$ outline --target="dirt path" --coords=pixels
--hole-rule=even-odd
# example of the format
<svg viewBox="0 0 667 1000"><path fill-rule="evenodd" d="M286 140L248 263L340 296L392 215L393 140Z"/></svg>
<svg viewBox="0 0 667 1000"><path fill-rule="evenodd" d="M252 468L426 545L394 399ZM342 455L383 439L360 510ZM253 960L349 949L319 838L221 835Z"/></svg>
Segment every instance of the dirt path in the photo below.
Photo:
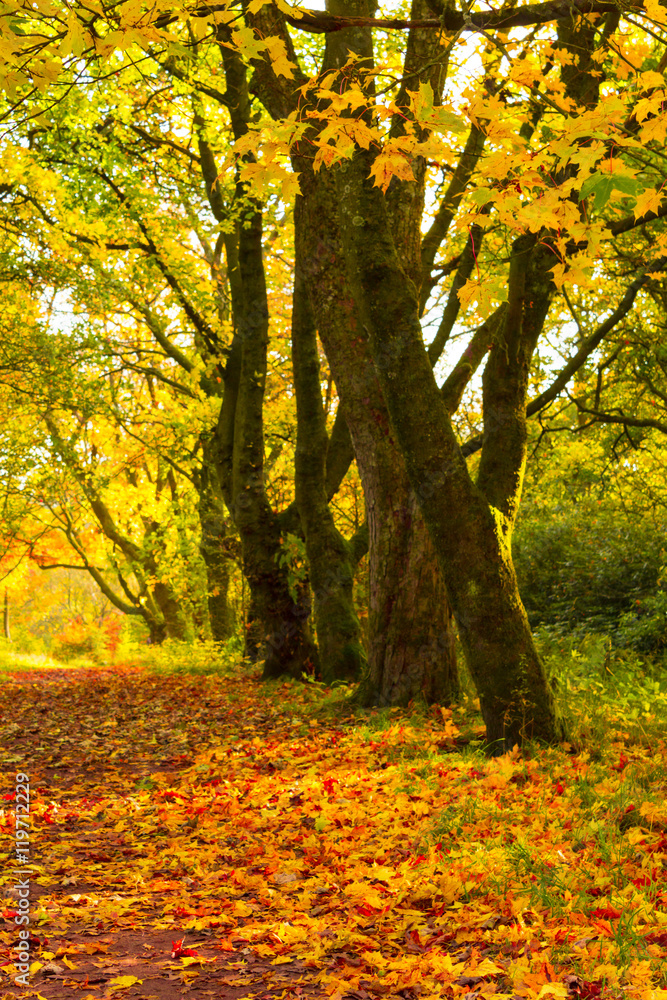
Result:
<svg viewBox="0 0 667 1000"><path fill-rule="evenodd" d="M266 720L254 719L246 706L242 723L233 704L242 700L237 681L213 682L207 679L146 677L137 671L45 671L14 676L0 688L4 703L1 713L4 806L2 846L5 873L13 863L13 775L23 771L31 778L31 862L37 867L30 886L31 920L31 962L42 963L30 976L30 987L24 990L11 982L15 972L9 963L10 949L19 942L15 920L17 901L12 874L4 877L0 924L0 963L5 967L0 996L41 996L49 1000L71 997L218 998L324 996L316 981L316 971L295 960L275 965L259 956L236 929L204 917L196 927L199 882L178 865L179 837L172 839L171 863L166 870L149 864L157 853L137 828L125 834L120 803L161 790L165 802L197 755L234 729L266 732ZM228 848L228 868L244 861ZM182 848L192 830L185 824ZM201 845L205 865L208 845Z"/></svg>

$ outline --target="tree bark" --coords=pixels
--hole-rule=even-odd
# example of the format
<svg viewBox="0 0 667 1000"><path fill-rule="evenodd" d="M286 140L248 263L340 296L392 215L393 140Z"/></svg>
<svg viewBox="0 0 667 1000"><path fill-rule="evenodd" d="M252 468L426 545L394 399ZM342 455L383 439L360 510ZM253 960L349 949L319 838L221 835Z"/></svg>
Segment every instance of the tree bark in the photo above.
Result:
<svg viewBox="0 0 667 1000"><path fill-rule="evenodd" d="M434 585L438 569L428 572L420 565L422 596L418 601L414 587L405 587L406 566L416 566L416 553L428 553L424 524L413 518L406 470L393 433L353 293L347 279L336 208L336 187L329 172L313 173L312 148L307 139L293 148L293 167L299 174L303 196L297 196L295 207L295 240L300 247L312 309L336 385L344 416L350 432L366 498L370 544L369 569L371 584L369 674L359 693L365 702L387 704L439 690L443 701L454 696L457 687L451 612L441 597L443 588ZM245 17L263 37L280 36L290 60L297 65L293 80L276 76L269 60L255 61L255 89L270 115L279 120L297 109L297 97L302 114L305 110L298 88L308 82L300 67L282 15L271 5ZM418 224L423 202L423 169L415 185L407 185L391 205L395 231L407 266L415 273L421 271L419 239L411 227ZM435 65L443 48L435 37L429 41L413 32L408 41L409 78L405 87L414 88L423 76L439 94L444 80L443 66ZM328 37L323 72L347 62L348 47L372 64L372 42L368 28L352 28ZM409 671L410 682L397 686L394 678L398 657L385 667L384 658L389 649L374 629L390 627L390 632L404 643L403 668ZM373 0L335 0L336 10L353 13L352 6L364 12L373 8ZM425 645L440 650L434 663L421 657ZM390 554L394 543L402 556L394 559ZM405 499L395 504L392 499L393 492ZM398 542L398 531L409 534Z"/></svg>
<svg viewBox="0 0 667 1000"><path fill-rule="evenodd" d="M366 664L359 621L354 607L353 590L355 563L348 543L336 527L328 502L327 489L327 467L328 437L320 384L320 368L316 329L308 300L302 268L300 248L297 243L292 321L292 355L297 414L297 438L295 458L295 493L308 556L322 677L327 682L357 680Z"/></svg>
<svg viewBox="0 0 667 1000"><path fill-rule="evenodd" d="M266 498L263 476L264 458L263 403L266 374L268 339L268 309L262 253L262 211L257 206L241 228L239 242L239 267L242 290L241 309L235 318L241 343L241 369L235 414L232 468L232 514L242 541L244 573L251 589L253 604L264 633L262 637L265 676L270 677L286 674L297 677L317 673L319 666L317 648L311 636L308 621L310 610L309 601L304 594L293 596L290 591L287 567L280 562L281 540L278 518Z"/></svg>
<svg viewBox="0 0 667 1000"><path fill-rule="evenodd" d="M538 260L532 275L527 274L535 256L523 237L514 243L510 272L508 309L485 375L485 456L482 460L479 485L472 482L422 341L417 290L403 272L392 241L382 196L369 179L369 159L359 150L351 161L337 168L338 200L348 276L355 289L363 329L368 331L383 391L411 482L431 536L445 580L467 662L478 691L490 747L501 753L530 736L551 742L564 736L551 689L534 643L519 595L511 555L511 534L525 462L525 393L527 370L545 301L534 302L525 291L545 284L544 268Z"/></svg>
<svg viewBox="0 0 667 1000"><path fill-rule="evenodd" d="M213 452L213 441L208 437L202 441L202 462L198 480L198 509L201 531L200 550L206 567L208 612L212 638L217 642L224 642L233 636L235 628L234 614L229 602L229 587L231 579L233 562L225 542L230 532Z"/></svg>
<svg viewBox="0 0 667 1000"><path fill-rule="evenodd" d="M244 186L237 181L236 198L243 207L243 220L224 236L234 329L232 344L228 350L224 374L224 395L216 429L218 472L223 495L241 539L243 571L251 592L252 628L248 630L247 652L264 659L264 676L271 677L283 674L297 677L318 672L318 653L309 628L310 601L308 593L291 591L287 566L281 562L282 542L279 518L269 503L264 486L264 440L263 407L267 367L269 313L262 250L262 205L247 196ZM228 30L222 25L219 31L233 134L237 140L246 134L251 113L245 64L227 43ZM214 213L217 189L215 165L211 154L201 160L210 166L207 188ZM216 217L224 223L218 206ZM206 146L202 139L199 151Z"/></svg>
<svg viewBox="0 0 667 1000"><path fill-rule="evenodd" d="M367 704L404 704L417 697L449 703L458 693L452 617L433 549L426 537L426 527L421 517L416 515L405 466L395 438L353 294L345 275L345 255L340 239L336 205L337 194L332 176L323 170L317 175L300 165L303 197L298 196L295 211L296 240L303 248L302 255L312 306L353 442L366 501L369 536L369 568L370 584L368 673L360 689L360 699Z"/></svg>
<svg viewBox="0 0 667 1000"><path fill-rule="evenodd" d="M4 597L3 627L4 638L9 641L11 641L10 616L8 590L9 589L5 588Z"/></svg>

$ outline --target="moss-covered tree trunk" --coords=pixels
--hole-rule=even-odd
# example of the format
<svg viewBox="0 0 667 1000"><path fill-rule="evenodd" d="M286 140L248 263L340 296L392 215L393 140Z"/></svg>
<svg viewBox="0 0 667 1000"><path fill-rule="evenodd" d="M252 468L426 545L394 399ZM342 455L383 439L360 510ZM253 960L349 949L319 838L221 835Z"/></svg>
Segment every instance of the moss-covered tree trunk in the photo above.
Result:
<svg viewBox="0 0 667 1000"><path fill-rule="evenodd" d="M403 704L419 698L447 703L457 696L458 687L452 618L435 554L427 537L426 527L416 508L402 457L395 437L351 289L346 279L344 251L340 241L335 188L331 175L324 172L317 174L305 170L301 174L302 197L298 197L295 213L297 242L302 241L302 259L314 314L350 430L366 500L369 540L369 573L370 579L368 672L362 683L360 699L367 704Z"/></svg>
<svg viewBox="0 0 667 1000"><path fill-rule="evenodd" d="M175 639L183 642L188 636L187 620L182 607L169 585L161 581L157 581L153 587L153 595L161 613L163 623L163 634L165 639Z"/></svg>
<svg viewBox="0 0 667 1000"><path fill-rule="evenodd" d="M349 429L367 502L371 586L369 676L361 692L367 703L403 702L436 690L454 692L457 686L450 609L441 598L443 586L428 588L438 572L434 559L432 574L420 562L421 597L404 581L407 565L412 573L417 561L410 553L428 555L424 527L411 517L412 500L392 501L392 493L409 498L406 470L392 430L369 349L368 342L347 277L336 206L337 191L330 174L313 172L313 148L307 137L293 149L293 166L299 174L303 196L296 199L295 215L296 241L301 247L305 277L318 331L329 361ZM298 66L292 79L277 76L268 58L254 62L254 90L274 119L282 119L293 112L306 113L300 88L308 78ZM394 223L397 239L407 255L419 254L419 217L423 204L423 168L417 185L406 188L394 206ZM437 62L444 52L436 32L409 39L410 74L405 85L416 89L423 75L439 93L444 76ZM366 47L363 56L371 53L370 33L365 29L344 29L327 35L323 72L347 62L347 45L354 51L357 39ZM279 36L293 65L299 64L282 15L274 5L267 5L245 17L263 37ZM394 683L399 657L385 665L385 652L392 658L391 647L374 633L382 627L402 640L404 666L409 678L404 685ZM339 14L372 14L372 5L352 0L328 8ZM422 657L425 646L443 651L432 660ZM394 541L401 555L394 559L389 553ZM424 15L423 4L416 9L416 19Z"/></svg>
<svg viewBox="0 0 667 1000"><path fill-rule="evenodd" d="M248 197L240 181L236 189L236 200L242 217L232 233L226 225L224 235L234 331L224 370L224 394L216 432L216 448L221 489L241 539L243 572L251 591L253 654L264 659L264 676L314 674L319 668L317 649L309 627L310 604L308 592L291 590L288 569L282 560L281 522L267 499L264 483L264 436L263 413L269 331L269 314L262 249L262 205ZM235 139L245 136L251 113L246 66L228 44L227 29L220 27L219 36L227 86L228 107ZM217 172L211 151L203 140L199 141L210 204L217 203Z"/></svg>
<svg viewBox="0 0 667 1000"><path fill-rule="evenodd" d="M308 556L322 678L326 681L358 679L367 662L361 640L360 624L354 606L353 587L356 562L350 545L336 527L327 497L327 468L328 436L320 383L320 366L316 330L306 291L299 244L297 242L292 321L292 354L297 413L297 439L295 457L295 493Z"/></svg>
<svg viewBox="0 0 667 1000"><path fill-rule="evenodd" d="M384 503L375 505L380 515L371 519L370 552L369 672L360 692L362 702L386 705L405 704L412 700L449 704L458 693L454 624L442 576L426 527L403 469L399 465L396 472L403 472L403 477L397 477Z"/></svg>
<svg viewBox="0 0 667 1000"><path fill-rule="evenodd" d="M408 473L438 556L469 667L478 691L489 743L500 752L531 736L553 742L563 733L543 664L537 653L520 597L511 557L511 534L519 498L526 455L525 407L530 360L548 308L550 292L545 250L537 247L537 235L519 238L513 246L508 285L508 306L484 374L484 442L477 485L472 481L455 435L444 399L435 381L422 338L417 290L403 271L392 240L384 200L368 178L370 159L359 150L352 161L337 169L338 200L348 276L353 285L364 328L368 330L379 377Z"/></svg>
<svg viewBox="0 0 667 1000"><path fill-rule="evenodd" d="M242 300L235 316L238 337L242 346L239 383L234 418L230 509L242 543L243 571L250 588L266 676L314 674L318 669L317 649L311 635L308 620L310 609L307 595L291 593L287 566L281 562L282 542L278 517L268 501L264 486L264 456L263 403L266 374L268 339L268 309L262 257L262 213L257 207L240 230L238 259L242 286Z"/></svg>
<svg viewBox="0 0 667 1000"><path fill-rule="evenodd" d="M201 532L200 549L206 567L208 612L212 638L217 642L224 642L233 636L235 627L234 614L229 602L229 589L233 565L227 542L230 532L214 454L214 441L209 436L202 441L202 462L197 484L198 492L198 509Z"/></svg>

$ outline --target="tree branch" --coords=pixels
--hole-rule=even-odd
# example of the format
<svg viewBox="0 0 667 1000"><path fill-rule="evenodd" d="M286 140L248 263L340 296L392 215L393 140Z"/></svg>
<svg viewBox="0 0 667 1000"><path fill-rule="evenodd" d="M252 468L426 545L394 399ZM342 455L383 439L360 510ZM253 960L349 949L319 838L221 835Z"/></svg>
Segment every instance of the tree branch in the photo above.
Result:
<svg viewBox="0 0 667 1000"><path fill-rule="evenodd" d="M589 337L585 339L577 352L565 366L547 390L543 392L528 404L526 414L529 418L554 400L565 387L575 373L580 369L592 352L612 329L628 314L634 303L637 294L647 279L649 273L664 270L667 265L667 258L663 257L648 265L628 287L620 303L610 315Z"/></svg>
<svg viewBox="0 0 667 1000"><path fill-rule="evenodd" d="M443 399L450 414L454 413L459 406L464 390L485 356L490 346L490 341L494 338L503 319L508 304L504 301L487 320L477 329L459 360L448 376L441 388Z"/></svg>
<svg viewBox="0 0 667 1000"><path fill-rule="evenodd" d="M65 569L89 571L91 567L87 565L81 565L57 563L46 565L37 564L39 569L44 571L54 569L64 568ZM98 567L93 567L99 571L102 570Z"/></svg>
<svg viewBox="0 0 667 1000"><path fill-rule="evenodd" d="M482 153L486 136L477 126L473 126L468 135L465 146L444 197L438 209L431 227L422 240L421 255L421 266L423 277L419 306L422 316L428 298L436 282L431 277L437 252L445 237L458 208L459 202Z"/></svg>
<svg viewBox="0 0 667 1000"><path fill-rule="evenodd" d="M573 399L578 411L591 416L595 418L595 422L614 424L621 424L627 427L646 428L653 428L667 435L667 423L651 418L639 418L626 416L621 410L618 415L588 408L579 400Z"/></svg>
<svg viewBox="0 0 667 1000"><path fill-rule="evenodd" d="M667 216L667 200L655 212L651 211L638 218L633 215L627 217L614 223L609 224L607 227L614 237L632 230L639 226Z"/></svg>
<svg viewBox="0 0 667 1000"><path fill-rule="evenodd" d="M618 4L608 0L554 0L540 4L531 4L512 10L496 10L461 14L453 6L445 6L436 0L430 0L429 7L438 10L440 17L415 21L398 18L379 18L338 16L314 10L302 9L293 15L284 15L285 19L292 27L314 33L330 33L353 27L367 27L385 30L403 30L413 28L429 28L448 32L474 31L485 29L507 30L512 27L521 27L561 20L569 20L577 16L618 11ZM215 11L229 9L215 4L192 12L191 16L205 16ZM641 14L644 8L640 3L631 7L632 12Z"/></svg>
<svg viewBox="0 0 667 1000"><path fill-rule="evenodd" d="M665 269L667 265L667 258L663 257L648 265L630 285L618 306L602 324L587 338L583 342L580 348L565 366L550 386L527 405L526 416L530 417L541 411L559 395L573 376L584 364L592 352L612 329L628 314L634 303L637 294L647 279L649 273ZM466 441L461 447L462 454L467 457L479 450L483 443L483 434L478 434Z"/></svg>
<svg viewBox="0 0 667 1000"><path fill-rule="evenodd" d="M450 289L447 301L439 327L435 337L428 348L427 353L432 366L437 363L448 341L461 308L458 292L470 277L474 267L482 240L483 232L482 227L475 223L470 229L465 248L461 256L461 260Z"/></svg>

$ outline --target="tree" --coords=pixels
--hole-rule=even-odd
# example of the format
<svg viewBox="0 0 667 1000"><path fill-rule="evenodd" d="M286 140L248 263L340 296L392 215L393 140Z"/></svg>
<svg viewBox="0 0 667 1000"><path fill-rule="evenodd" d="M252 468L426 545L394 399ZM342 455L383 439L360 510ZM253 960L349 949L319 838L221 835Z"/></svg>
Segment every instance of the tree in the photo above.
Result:
<svg viewBox="0 0 667 1000"><path fill-rule="evenodd" d="M640 251L633 275L618 287L612 314L598 321L538 396L530 397L537 347L548 328L560 288L593 284L593 273L620 237L667 214L652 171L663 135L663 44L649 26L663 15L655 3L624 10L609 2L548 3L481 13L414 1L408 18L376 19L372 3L342 0L321 13L252 1L244 9L241 29L225 6L204 11L225 60L239 71L222 103L243 121L234 131L237 175L249 208L238 242L246 247L252 300L258 307L251 367L261 373L265 294L261 272L261 191L279 182L288 200L297 174L302 188L294 201L297 259L310 269L309 302L338 387L370 502L386 503L400 472L391 455L402 453L407 476L396 510L413 529L409 484L427 527L480 698L490 743L502 750L529 735L550 740L562 732L542 663L535 650L516 584L510 549L526 458L527 419L552 402L627 314L644 284L664 269L663 239ZM181 13L160 15L134 15L132 39L161 51L173 74L212 97L195 59L185 73L177 47L180 37L198 51L216 51L180 29ZM482 386L483 431L469 442L459 441L453 417L465 386L485 358ZM434 342L426 348L420 319L440 276L455 274ZM468 347L440 387L431 366L459 326L473 330ZM33 72L56 44L67 55L75 32L55 25L31 42ZM98 54L112 52L118 36L107 35L117 14L103 9L94 22ZM349 401L363 384L371 418L357 422ZM93 39L89 23L79 18L78 56ZM381 33L407 30L407 43L383 42ZM370 486L374 462L392 474L378 477L377 497ZM477 36L462 60L456 45L462 36ZM255 93L271 120L249 111ZM303 39L323 33L325 51ZM465 460L479 451L474 479ZM246 88L244 62L253 67L253 82ZM437 182L449 176L448 191L440 198ZM431 214L431 227L422 239L424 212ZM392 442L386 451L376 444L380 434ZM468 74L465 84L456 81L465 61ZM315 61L319 69L313 77L303 68ZM628 83L628 65L640 86ZM641 146L651 151L647 168Z"/></svg>
<svg viewBox="0 0 667 1000"><path fill-rule="evenodd" d="M538 125L556 94L566 105L555 106L570 144L566 155L542 149L554 191L532 178L534 196L515 200L519 225L507 225L508 198L486 189L476 201L488 212L497 209L509 255L509 270L500 269L496 284L506 283L506 305L485 367L483 381L484 429L476 483L470 476L452 426L450 408L434 378L419 323L421 283L431 279L409 270L403 248L418 237L426 158L435 148L428 140L437 122L452 125L446 108L438 120L440 95L429 78L433 66L414 72L409 58L426 28L421 7L413 4L402 77L414 81L409 103L407 85L389 114L391 125L386 136L378 126L372 28L390 26L373 20L374 5L346 3L333 5L303 26L328 33L321 74L303 119L310 119L292 148L294 167L308 177L304 163L320 140L314 165L328 171L338 207L339 267L351 287L358 328L369 339L388 409L412 484L438 554L471 672L478 689L489 741L506 748L528 735L554 740L562 732L551 691L534 646L518 592L511 556L511 536L519 501L526 456L526 412L536 412L554 397L632 304L646 273L628 286L618 307L537 402L527 400L531 363L556 290L566 271L594 257L602 234L576 207L573 186L584 197L617 186L621 192L629 190L625 173L608 180L598 168L607 147L591 137L600 95L594 51L607 58L609 37L619 28L619 12L608 12L600 32L588 15L571 24L571 13L546 7L517 13L524 23L556 20L557 32L549 40L550 63L561 71L541 101L533 54L514 41L518 57L509 55L506 42L484 36L510 60L512 82L523 81L534 102L527 115L513 113L520 125L512 136L502 125L501 81L493 81L490 98L475 95L470 120L494 131L520 159L522 177L539 154L530 142L546 140ZM392 228L392 184L395 192L408 188L404 203L417 205L408 239L399 240ZM263 10L249 18L259 32L280 36L292 62L297 58L281 14ZM257 60L258 74L265 73L266 106L278 91L285 102L288 89L268 59ZM480 15L469 27L510 26L515 15ZM497 178L506 181L514 171L491 153ZM303 188L303 209L304 214L316 195L311 186ZM596 169L582 185L580 148L584 150L583 164ZM569 112L576 109L580 120L574 129ZM468 350L477 359L475 336ZM444 53L439 61L444 76L447 60ZM552 203L553 223L545 211ZM493 302L493 284L485 292ZM662 258L649 266L662 269ZM296 112L292 103L282 114ZM520 178L513 185L522 193Z"/></svg>
<svg viewBox="0 0 667 1000"><path fill-rule="evenodd" d="M220 318L241 333L226 346L211 318L211 304L197 305L180 260L169 255L157 232L154 199L144 199L132 179L142 161L141 144L151 150L166 145L164 162L169 178L160 182L170 197L183 200L194 152L177 149L190 159L181 174L173 170L174 139L161 140L158 122L133 120L130 130L123 128L121 107L98 129L99 139L84 144L77 129L62 121L55 151L48 133L33 144L39 160L63 172L62 160L78 150L69 183L81 190L80 176L89 176L96 200L91 207L102 206L96 221L122 214L125 236L108 229L105 247L116 253L128 251L127 232L137 231L132 243L166 279L177 306L195 328L195 344L206 373L199 386L214 399L222 397L216 431L203 437L200 495L211 513L201 512L208 568L218 559L208 526L219 523L222 496L245 538L246 573L251 584L253 617L265 620L256 626L274 648L266 667L269 674L286 669L298 674L305 668L288 651L286 637L299 634L308 606L291 606L280 554L280 536L290 530L305 530L314 594L318 637L325 657L324 676L354 679L366 663L350 591L354 569L368 542L365 528L349 544L342 539L325 504L336 491L353 455L346 421L340 413L327 436L319 411L320 388L299 362L295 376L297 398L310 392L310 401L297 409L299 452L296 471L298 501L274 520L255 490L261 479L261 413L263 394L256 391L252 364L243 369L243 354L249 359L252 322L243 318L244 302L240 247L249 241L251 226L242 226L234 219L249 208L244 183L223 190L216 161L216 129L201 97L184 97L182 115L191 114L208 205L221 232L211 239L201 209L201 191L188 189L185 208L212 271ZM383 530L372 529L372 577L381 583L372 586L371 665L393 656L393 677L367 685L367 698L404 702L417 695L448 701L452 694L453 634L441 587L431 554L429 571L419 564L427 538L422 524L415 546L411 540L411 513L404 509L409 492L403 471L401 492L387 503L378 488L371 521ZM142 289L131 291L115 266L112 294L129 305L175 362L192 371L193 365L165 334L167 324L153 305L149 310L146 268L141 273ZM237 138L244 135L247 106L243 66L222 46L230 94L238 95L229 117ZM70 233L78 254L88 247L87 260L94 261L86 228ZM396 490L397 453L392 443L393 457L383 473L386 484ZM110 179L109 157L125 161L126 180ZM255 452L245 471L240 460L251 439ZM184 71L172 60L167 79L183 80ZM256 252L255 276L247 281L261 282L264 263ZM414 549L407 576L413 587L404 586L404 563L412 545ZM94 262L97 280L110 288L100 261ZM261 210L257 202L255 243L261 243ZM164 114L157 99L150 107L158 119ZM78 293L79 302L91 301L85 286ZM299 320L292 329L297 358ZM132 130L139 131L141 143L130 143ZM317 487L311 473L317 463L320 469ZM382 406L375 376L372 390ZM253 307L260 301L262 292L253 295ZM380 447L383 432L374 432Z"/></svg>

